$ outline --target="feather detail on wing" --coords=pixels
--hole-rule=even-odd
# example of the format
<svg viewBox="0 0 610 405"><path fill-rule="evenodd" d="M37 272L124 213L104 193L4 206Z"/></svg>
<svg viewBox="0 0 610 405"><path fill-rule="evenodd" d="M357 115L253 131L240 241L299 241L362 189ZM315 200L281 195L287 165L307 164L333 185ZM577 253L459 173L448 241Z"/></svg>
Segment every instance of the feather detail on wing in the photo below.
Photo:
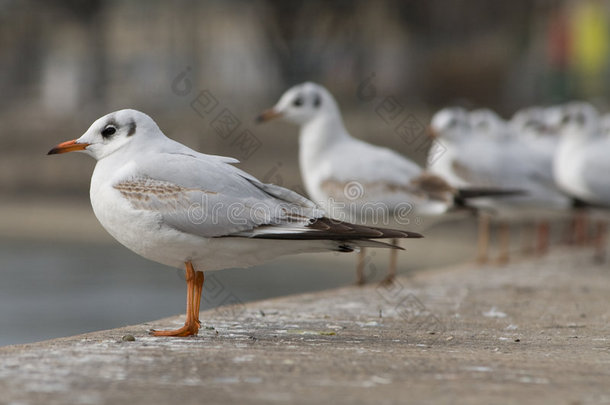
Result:
<svg viewBox="0 0 610 405"><path fill-rule="evenodd" d="M305 225L323 214L322 210L316 208L314 204L292 192L282 192L280 187L272 188L261 184L257 193L244 193L244 198L237 198L233 195L226 195L219 191L193 187L184 187L171 182L142 177L120 182L113 187L136 209L158 213L160 225L166 225L180 231L204 237L229 236L238 233L251 231L261 226L284 227L296 227ZM265 189L272 191L285 199L280 199L266 192Z"/></svg>

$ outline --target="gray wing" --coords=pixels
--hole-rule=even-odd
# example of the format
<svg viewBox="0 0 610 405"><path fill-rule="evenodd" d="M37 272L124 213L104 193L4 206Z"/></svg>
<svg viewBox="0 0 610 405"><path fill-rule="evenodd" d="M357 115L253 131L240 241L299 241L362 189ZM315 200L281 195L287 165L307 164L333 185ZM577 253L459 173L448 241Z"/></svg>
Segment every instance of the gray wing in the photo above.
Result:
<svg viewBox="0 0 610 405"><path fill-rule="evenodd" d="M141 156L136 162L137 174L114 185L124 198L136 209L157 212L162 224L183 232L204 237L237 236L256 236L258 232L267 232L270 227L276 232L305 232L307 226L325 213L312 202L294 192L275 185L263 184L255 178L229 164L227 160L212 158L199 154L156 153Z"/></svg>
<svg viewBox="0 0 610 405"><path fill-rule="evenodd" d="M422 173L422 169L418 164L390 149L370 144L359 140L353 139L348 142L341 143L326 151L323 171L325 174L324 178L336 180L340 182L357 181L361 183L369 183L384 182L397 185L408 185L410 180Z"/></svg>

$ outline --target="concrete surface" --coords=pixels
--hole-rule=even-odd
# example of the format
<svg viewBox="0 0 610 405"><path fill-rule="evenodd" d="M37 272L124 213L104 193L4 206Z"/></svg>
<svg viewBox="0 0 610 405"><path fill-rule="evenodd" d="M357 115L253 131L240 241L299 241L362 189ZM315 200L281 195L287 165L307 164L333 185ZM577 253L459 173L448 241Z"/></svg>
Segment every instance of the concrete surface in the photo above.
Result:
<svg viewBox="0 0 610 405"><path fill-rule="evenodd" d="M200 314L204 326L197 337L174 339L148 337L149 328L171 328L182 324L183 316L133 326L33 344L0 348L0 402L4 404L89 404L118 403L141 404L166 403L194 404L241 403L447 403L532 403L577 404L610 403L610 272L607 266L593 266L590 251L563 250L543 259L518 262L505 267L478 267L468 265L423 272L402 279L390 289L371 284L363 288L351 287L221 308ZM214 294L213 285L206 293Z"/></svg>

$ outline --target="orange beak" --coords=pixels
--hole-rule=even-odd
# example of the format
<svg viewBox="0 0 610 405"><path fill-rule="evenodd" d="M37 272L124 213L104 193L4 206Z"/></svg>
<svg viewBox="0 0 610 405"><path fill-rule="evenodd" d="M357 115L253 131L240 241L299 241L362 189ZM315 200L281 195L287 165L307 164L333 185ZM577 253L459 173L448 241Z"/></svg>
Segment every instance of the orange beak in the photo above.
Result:
<svg viewBox="0 0 610 405"><path fill-rule="evenodd" d="M282 113L272 108L271 108L264 111L257 117L256 121L260 123L268 121L278 117L282 115Z"/></svg>
<svg viewBox="0 0 610 405"><path fill-rule="evenodd" d="M77 143L76 140L71 140L59 144L50 150L47 155L67 153L67 152L83 150L90 144L86 143Z"/></svg>
<svg viewBox="0 0 610 405"><path fill-rule="evenodd" d="M429 137L433 139L434 139L438 138L438 134L431 125L428 125L426 129L426 132L428 136Z"/></svg>

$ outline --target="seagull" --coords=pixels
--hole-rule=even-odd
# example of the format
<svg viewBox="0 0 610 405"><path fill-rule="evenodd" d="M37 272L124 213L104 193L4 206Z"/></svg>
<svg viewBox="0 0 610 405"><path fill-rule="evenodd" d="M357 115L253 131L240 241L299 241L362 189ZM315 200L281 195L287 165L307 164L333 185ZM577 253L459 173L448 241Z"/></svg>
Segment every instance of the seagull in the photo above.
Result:
<svg viewBox="0 0 610 405"><path fill-rule="evenodd" d="M506 132L506 122L493 110L485 108L479 108L481 109L474 110L469 113L469 118L473 131L483 136L493 137L497 137Z"/></svg>
<svg viewBox="0 0 610 405"><path fill-rule="evenodd" d="M239 162L232 158L199 153L167 137L149 116L136 110L126 109L108 114L96 120L80 138L58 144L47 153L52 155L74 151L84 152L97 160L91 180L90 197L93 210L101 225L120 243L143 257L173 267L186 266L187 304L185 325L179 329L166 331L150 331L155 336L188 336L197 334L200 326L199 310L205 271L251 266L287 254L327 251L350 252L365 247L401 248L375 239L420 238L418 233L362 226L329 219L322 210L311 201L292 191L272 184L265 184L233 165Z"/></svg>
<svg viewBox="0 0 610 405"><path fill-rule="evenodd" d="M493 171L497 161L492 148L494 137L490 135L491 127L497 128L499 124L496 120L496 116L488 110L479 110L474 116L466 110L460 107L447 107L436 112L432 117L429 128L429 135L433 138L441 141L445 149L445 153L435 156L431 150L428 155L426 167L428 171L444 178L454 187L466 187L483 184L487 185L493 183L486 174ZM489 234L490 216L487 212L489 208L485 206L478 218L477 262L483 263L487 261L487 254L490 238ZM493 121L493 126L487 124Z"/></svg>
<svg viewBox="0 0 610 405"><path fill-rule="evenodd" d="M519 159L523 160L525 165L529 166L529 170L536 183L536 192L530 192L534 196L538 196L538 200L533 202L544 209L530 213L529 218L537 222L538 238L536 249L539 255L547 251L550 228L549 219L562 219L571 214L572 199L562 191L555 181L553 171L553 160L559 144L558 124L561 118L561 109L557 106L544 107L534 106L522 109L516 112L508 123L509 129L514 135L522 148Z"/></svg>
<svg viewBox="0 0 610 405"><path fill-rule="evenodd" d="M567 193L586 202L598 205L610 205L610 186L605 175L610 167L607 157L607 152L610 145L610 138L604 136L599 126L599 117L597 111L589 104L574 103L566 105L564 112L564 117L561 124L561 140L554 161L554 173L557 184Z"/></svg>
<svg viewBox="0 0 610 405"><path fill-rule="evenodd" d="M431 172L444 176L456 182L451 185L467 185L479 187L494 187L523 190L522 194L491 200L478 200L472 204L493 213L494 217L500 220L501 252L498 261L504 264L508 259L509 235L508 222L536 220L551 212L565 212L571 202L555 185L552 172L553 141L553 136L540 134L537 138L528 133L523 134L490 110L478 110L470 113L458 108L442 109L434 115L431 122L431 133L442 141L448 152L437 158L429 168ZM487 261L488 229L488 216L481 216L478 262Z"/></svg>
<svg viewBox="0 0 610 405"><path fill-rule="evenodd" d="M506 134L505 125L499 116L490 110L482 109L469 112L459 107L451 107L442 109L433 115L429 128L429 135L433 138L441 141L446 151L441 155L436 155L429 153L427 161L427 170L445 179L454 187L466 187L476 185L497 185L498 179L493 177L498 164L497 157L498 150L497 145L498 140L504 139Z"/></svg>
<svg viewBox="0 0 610 405"><path fill-rule="evenodd" d="M573 102L564 106L563 117L560 127L560 141L553 162L553 173L557 184L567 194L582 202L590 208L600 208L604 211L610 208L610 182L606 174L610 172L610 162L607 157L610 146L610 138L608 134L608 119L604 116L600 119L598 112L591 104L579 102ZM597 237L595 241L596 249L596 259L603 261L605 254L605 245L606 221L602 218L598 223Z"/></svg>
<svg viewBox="0 0 610 405"><path fill-rule="evenodd" d="M289 88L274 106L261 114L257 120L262 123L278 117L300 126L299 145L299 161L301 174L308 196L335 216L347 216L350 220L360 223L379 221L377 208L383 210L384 219L401 216L406 212L410 218L424 217L428 226L448 213L464 207L466 200L483 195L503 193L497 190L462 190L452 186L440 176L426 172L419 165L391 149L370 144L353 137L346 129L337 103L331 93L323 86L309 81ZM391 252L389 272L383 283L392 283L396 272L396 255ZM361 250L357 271L357 284L364 284L363 266L365 253Z"/></svg>

